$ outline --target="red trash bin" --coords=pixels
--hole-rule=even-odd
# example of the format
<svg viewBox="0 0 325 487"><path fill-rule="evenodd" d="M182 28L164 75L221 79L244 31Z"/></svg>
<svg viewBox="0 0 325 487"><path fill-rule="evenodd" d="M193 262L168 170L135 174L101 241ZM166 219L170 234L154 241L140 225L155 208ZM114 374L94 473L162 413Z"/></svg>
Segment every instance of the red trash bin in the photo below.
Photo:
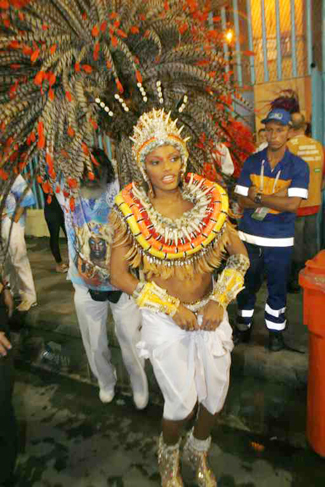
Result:
<svg viewBox="0 0 325 487"><path fill-rule="evenodd" d="M321 250L313 259L306 262L306 267L299 273L299 283L303 289L303 318L304 324L308 326L309 334L309 361L308 382L307 405L307 427L306 432L307 438L313 450L321 456L325 458L325 250Z"/></svg>

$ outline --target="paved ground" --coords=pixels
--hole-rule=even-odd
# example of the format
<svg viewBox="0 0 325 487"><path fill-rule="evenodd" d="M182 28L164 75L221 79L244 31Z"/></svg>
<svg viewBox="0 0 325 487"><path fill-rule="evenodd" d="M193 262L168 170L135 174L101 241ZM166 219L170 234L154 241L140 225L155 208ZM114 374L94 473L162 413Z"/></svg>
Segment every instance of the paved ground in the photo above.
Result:
<svg viewBox="0 0 325 487"><path fill-rule="evenodd" d="M71 284L65 280L65 276L55 273L47 239L31 239L27 242L38 295L38 306L25 315L16 315L13 321L13 338L18 367L15 400L21 426L22 450L18 466L19 486L51 487L72 486L92 487L107 486L159 486L154 452L161 414L161 398L149 363L147 369L150 385L150 404L145 412L136 412L132 405L128 380L113 331L111 319L108 324L108 332L118 376L118 394L112 405L104 406L98 401L98 389L88 367L81 341L73 305L73 294ZM303 354L286 351L271 353L266 349L267 335L263 322L263 311L266 291L264 287L258 299L252 343L234 348L231 384L225 407L220 417L220 427L214 433L213 464L218 472L221 487L318 486L325 485L325 463L310 451L305 436L306 410L306 389L308 370L308 332L302 321L302 295L289 295L288 314L290 325L286 333L286 341L292 346L301 350ZM235 316L236 308L234 304L230 308L231 319Z"/></svg>
<svg viewBox="0 0 325 487"><path fill-rule="evenodd" d="M308 332L302 321L302 295L288 295L288 315L290 324L286 333L286 339L289 344L305 352L303 354L286 351L271 353L266 348L268 336L263 320L266 289L262 288L258 298L252 340L249 345L241 345L235 348L232 357L232 382L235 388L230 390L225 410L227 416L241 428L266 433L272 428L270 417L283 416L289 419L282 427L282 434L294 444L301 444L305 426L305 403L308 368ZM88 366L81 340L73 302L73 293L71 283L66 280L66 276L55 272L53 259L48 248L48 239L44 238L28 239L28 249L38 295L38 305L25 315L16 316L13 324L19 332L14 337L22 360L35 366L49 369L87 383L96 384ZM123 392L129 392L129 381L122 362L110 317L108 324L108 334L118 375L118 385ZM149 362L146 370L149 378L151 395L157 403L161 398ZM301 395L301 404L298 410L294 407L297 393ZM230 305L230 317L234 319L237 305ZM67 256L66 246L62 243L63 255ZM248 381L243 385L243 377Z"/></svg>
<svg viewBox="0 0 325 487"><path fill-rule="evenodd" d="M35 344L38 336L40 345L42 340L47 343L51 341L58 345L57 350L70 359L65 364L70 373L84 373L86 363L80 339L78 326L73 304L73 295L71 283L65 280L65 275L55 273L53 259L48 249L48 240L44 238L29 239L29 255L33 270L38 296L39 305L27 314L25 321ZM233 371L238 375L252 376L292 385L294 387L299 387L307 384L308 354L308 332L302 321L302 294L288 296L288 309L289 327L285 334L288 344L304 352L303 354L284 351L277 353L269 353L266 347L268 338L268 333L264 325L264 306L266 295L265 285L258 297L255 315L255 325L252 335L252 344L236 347L233 354ZM120 355L110 319L108 325L108 330L110 342L115 349L115 354ZM234 319L236 312L236 304L229 306L230 319ZM127 383L121 369L120 371L122 383ZM63 245L63 252L66 256L66 247Z"/></svg>
<svg viewBox="0 0 325 487"><path fill-rule="evenodd" d="M129 397L119 394L111 405L100 404L95 387L43 371L31 372L24 366L19 366L15 393L15 405L19 421L21 436L24 440L17 464L17 487L158 487L160 484L155 453L160 424L161 407L151 403L144 412L136 411ZM323 487L325 480L325 462L309 450L290 446L273 435L271 438L246 431L241 431L222 422L214 431L211 453L211 464L218 477L218 487ZM185 487L194 487L193 478L189 469L183 468Z"/></svg>

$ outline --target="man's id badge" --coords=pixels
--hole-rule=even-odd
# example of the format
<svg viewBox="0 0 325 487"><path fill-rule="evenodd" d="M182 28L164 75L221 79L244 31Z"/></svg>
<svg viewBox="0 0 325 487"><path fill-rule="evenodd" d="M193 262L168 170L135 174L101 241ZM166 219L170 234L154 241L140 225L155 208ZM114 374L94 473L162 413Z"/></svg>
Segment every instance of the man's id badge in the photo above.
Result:
<svg viewBox="0 0 325 487"><path fill-rule="evenodd" d="M268 213L269 213L269 209L265 207L258 207L251 216L254 219L259 221L263 221Z"/></svg>

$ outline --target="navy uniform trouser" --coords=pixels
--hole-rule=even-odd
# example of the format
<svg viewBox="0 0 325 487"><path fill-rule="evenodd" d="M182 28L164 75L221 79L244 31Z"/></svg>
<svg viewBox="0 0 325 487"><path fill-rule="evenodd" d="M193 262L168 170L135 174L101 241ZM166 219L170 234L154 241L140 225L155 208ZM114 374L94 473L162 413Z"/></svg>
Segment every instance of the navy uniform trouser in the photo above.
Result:
<svg viewBox="0 0 325 487"><path fill-rule="evenodd" d="M0 485L7 485L6 482L10 480L15 468L17 453L17 427L12 402L12 395L14 383L14 370L12 352L8 351L7 357L0 357L0 466ZM7 311L4 305L2 293L0 296L0 331L5 332L9 339L9 332Z"/></svg>
<svg viewBox="0 0 325 487"><path fill-rule="evenodd" d="M285 329L286 323L285 315L286 307L287 283L291 265L291 260L293 247L262 247L244 242L247 250L250 261L250 267L245 276L245 289L238 294L237 299L238 314L237 317L237 328L240 330L245 330L251 326L256 299L256 295L262 285L265 275L267 280L268 296L265 306L265 321L267 328L271 331L280 331Z"/></svg>

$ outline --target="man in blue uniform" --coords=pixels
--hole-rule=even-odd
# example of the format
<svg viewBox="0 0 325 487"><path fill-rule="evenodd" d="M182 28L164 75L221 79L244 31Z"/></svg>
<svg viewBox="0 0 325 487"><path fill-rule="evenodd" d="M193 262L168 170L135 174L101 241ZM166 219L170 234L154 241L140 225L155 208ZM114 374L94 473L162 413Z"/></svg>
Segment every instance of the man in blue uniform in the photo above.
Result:
<svg viewBox="0 0 325 487"><path fill-rule="evenodd" d="M294 224L297 210L302 200L308 197L309 170L307 164L300 158L289 151L286 146L290 127L290 114L284 109L273 109L262 122L265 124L268 147L248 158L245 162L235 190L240 205L244 210L243 217L239 225L240 235L247 249L251 265L245 277L245 289L237 296L238 314L234 337L235 343L249 342L257 291L261 288L265 272L267 278L268 296L265 308L265 322L269 332L269 349L274 352L285 348L282 333L286 326L285 312L286 304L287 282L294 242Z"/></svg>

